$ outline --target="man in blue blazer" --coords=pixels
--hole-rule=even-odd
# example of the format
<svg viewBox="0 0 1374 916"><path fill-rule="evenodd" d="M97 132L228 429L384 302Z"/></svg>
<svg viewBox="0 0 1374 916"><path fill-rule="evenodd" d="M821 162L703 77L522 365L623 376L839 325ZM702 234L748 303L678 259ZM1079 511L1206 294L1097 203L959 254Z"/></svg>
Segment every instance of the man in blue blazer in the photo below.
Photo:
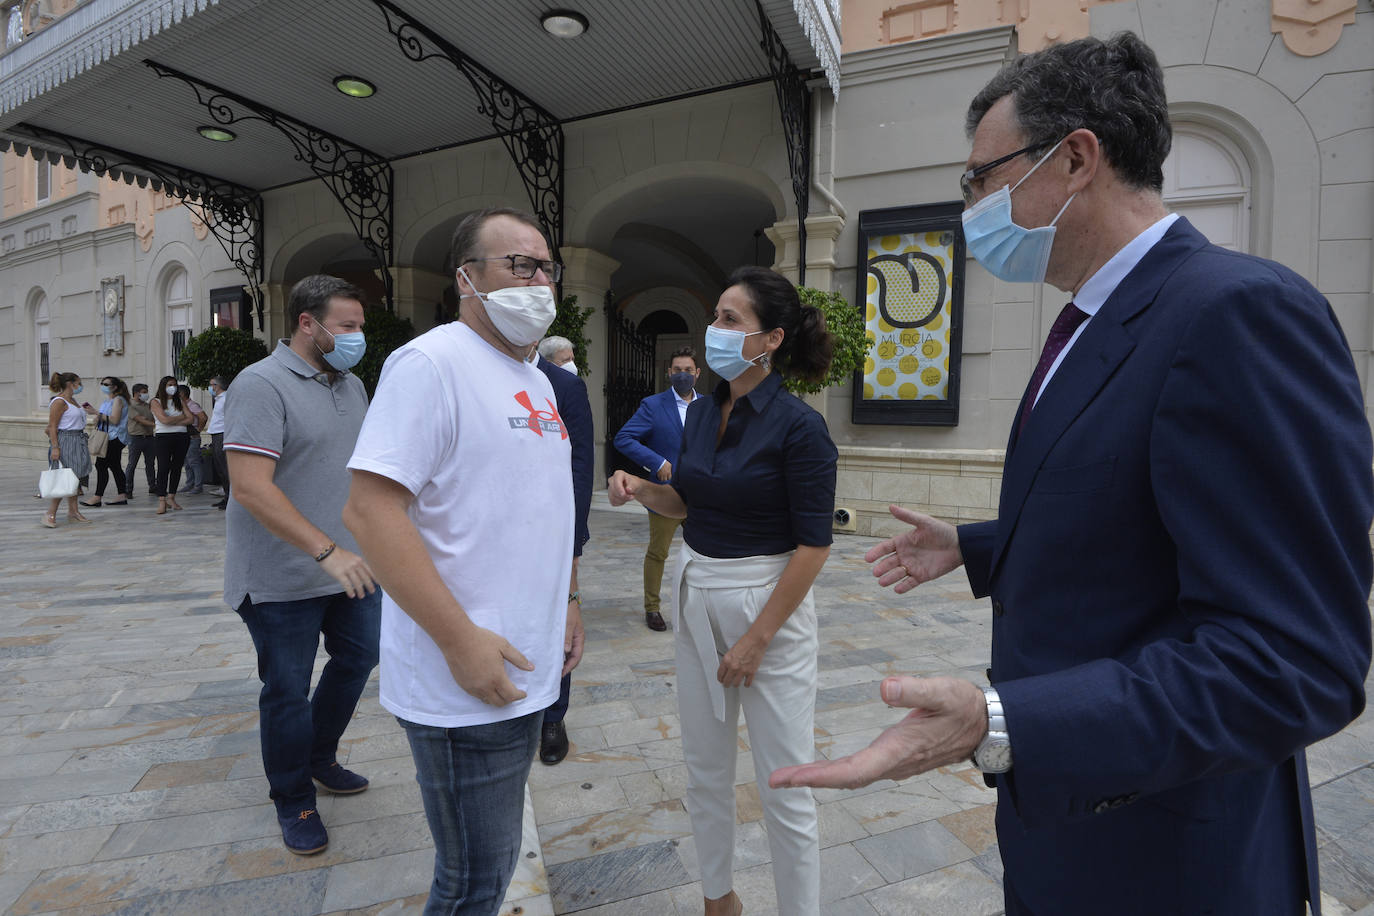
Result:
<svg viewBox="0 0 1374 916"><path fill-rule="evenodd" d="M569 596L569 603L580 602L580 590L577 585L578 565L585 543L589 540L588 520L594 469L594 433L592 415L585 383L578 374L572 344L566 337L550 336L538 343L537 367L547 376L554 390L558 412L569 433L575 510L575 530L572 575L573 590ZM564 721L569 702L571 673L562 676L558 700L544 712L539 758L545 765L555 765L567 756L569 746Z"/></svg>
<svg viewBox="0 0 1374 916"><path fill-rule="evenodd" d="M970 253L1003 280L1047 281L1075 297L1053 329L1012 427L997 520L958 527L892 506L913 527L868 554L881 584L901 592L964 565L975 594L991 596L993 646L988 691L956 678L888 678L880 688L887 703L918 710L853 757L776 772L775 785L863 785L879 777L900 778L972 757L998 788L997 820L1007 914L1282 914L1319 913L1316 849L1304 747L1341 729L1361 712L1370 653L1372 445L1358 376L1331 306L1307 282L1279 264L1212 246L1187 221L1167 213L1159 193L1171 136L1161 71L1151 50L1128 33L1058 45L1010 63L972 102L964 227Z"/></svg>
<svg viewBox="0 0 1374 916"><path fill-rule="evenodd" d="M667 390L643 399L635 413L614 436L613 444L625 457L641 466L651 479L666 483L672 477L673 463L679 454L687 407L696 397L694 386L700 374L692 347L682 347L671 355L668 376L671 385ZM645 618L647 627L661 632L667 627L660 613L660 589L665 563L674 533L683 520L668 518L649 511L650 537L643 566Z"/></svg>

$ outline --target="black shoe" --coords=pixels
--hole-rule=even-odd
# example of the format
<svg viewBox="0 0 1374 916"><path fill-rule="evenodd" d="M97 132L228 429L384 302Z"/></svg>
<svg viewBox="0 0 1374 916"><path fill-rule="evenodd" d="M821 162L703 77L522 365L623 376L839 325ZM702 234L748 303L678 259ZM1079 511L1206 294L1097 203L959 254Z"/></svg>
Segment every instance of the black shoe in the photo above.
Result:
<svg viewBox="0 0 1374 916"><path fill-rule="evenodd" d="M298 855L312 855L323 851L328 845L328 834L316 809L306 809L290 816L278 815L284 844L289 851Z"/></svg>
<svg viewBox="0 0 1374 916"><path fill-rule="evenodd" d="M225 510L227 505L227 497L214 503L214 508L221 510Z"/></svg>
<svg viewBox="0 0 1374 916"><path fill-rule="evenodd" d="M655 611L646 611L645 617L647 627L652 630L661 632L667 630L667 625L659 612Z"/></svg>
<svg viewBox="0 0 1374 916"><path fill-rule="evenodd" d="M344 768L336 762L325 769L316 771L312 775L316 785L334 794L343 795L360 793L368 788L370 782L364 777Z"/></svg>
<svg viewBox="0 0 1374 916"><path fill-rule="evenodd" d="M565 758L569 749L568 737L564 726L562 722L544 723L542 727L539 756L542 763L546 765L555 765Z"/></svg>

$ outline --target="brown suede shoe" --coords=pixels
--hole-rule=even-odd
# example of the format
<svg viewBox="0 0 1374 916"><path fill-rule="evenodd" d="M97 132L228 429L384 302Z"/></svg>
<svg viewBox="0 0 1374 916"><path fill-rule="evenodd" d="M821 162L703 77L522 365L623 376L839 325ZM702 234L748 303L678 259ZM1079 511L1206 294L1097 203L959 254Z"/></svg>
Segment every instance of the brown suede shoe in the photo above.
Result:
<svg viewBox="0 0 1374 916"><path fill-rule="evenodd" d="M645 617L648 628L655 631L666 631L667 625L659 612L655 611L646 611Z"/></svg>

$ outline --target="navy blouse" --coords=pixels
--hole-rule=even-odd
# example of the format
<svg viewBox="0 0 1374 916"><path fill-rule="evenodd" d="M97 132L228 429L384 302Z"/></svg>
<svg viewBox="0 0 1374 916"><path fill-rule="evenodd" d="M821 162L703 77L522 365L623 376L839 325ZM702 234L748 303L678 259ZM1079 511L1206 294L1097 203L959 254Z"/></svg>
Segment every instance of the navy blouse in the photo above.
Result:
<svg viewBox="0 0 1374 916"><path fill-rule="evenodd" d="M773 373L733 405L720 446L715 445L722 405L729 396L729 382L720 382L710 398L696 398L687 411L681 450L671 480L689 510L682 529L685 541L696 552L718 558L777 555L799 546L829 546L832 541L832 520L838 455L822 416L783 388L780 374Z"/></svg>

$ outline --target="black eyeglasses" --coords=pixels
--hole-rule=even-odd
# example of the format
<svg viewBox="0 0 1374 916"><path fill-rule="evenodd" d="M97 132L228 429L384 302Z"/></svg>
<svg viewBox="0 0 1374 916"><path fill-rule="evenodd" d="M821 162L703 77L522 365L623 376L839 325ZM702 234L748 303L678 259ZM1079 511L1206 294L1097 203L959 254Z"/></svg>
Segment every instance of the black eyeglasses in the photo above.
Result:
<svg viewBox="0 0 1374 916"><path fill-rule="evenodd" d="M965 171L959 178L963 200L966 206L971 206L974 202L974 196L971 182L989 171L1022 155L1044 148L1049 144L1039 143L1024 147L988 163Z"/></svg>
<svg viewBox="0 0 1374 916"><path fill-rule="evenodd" d="M511 273L519 279L531 279L541 269L551 281L556 283L561 280L563 265L551 260L543 260L520 254L512 254L503 256L480 258L471 258L463 262L464 264L481 261L493 261L504 260L509 262Z"/></svg>

